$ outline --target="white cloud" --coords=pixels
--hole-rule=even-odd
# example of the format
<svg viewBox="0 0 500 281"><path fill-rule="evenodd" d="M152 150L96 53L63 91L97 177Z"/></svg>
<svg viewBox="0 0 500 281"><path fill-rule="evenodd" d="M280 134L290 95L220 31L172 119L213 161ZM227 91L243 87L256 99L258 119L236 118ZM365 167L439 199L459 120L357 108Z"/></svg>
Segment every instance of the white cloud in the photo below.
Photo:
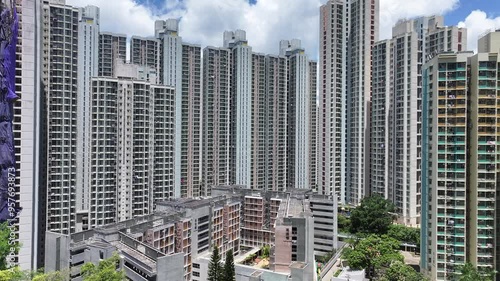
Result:
<svg viewBox="0 0 500 281"><path fill-rule="evenodd" d="M399 19L409 19L421 16L443 15L451 11L457 7L459 3L459 0L380 0L380 30L379 35L380 39L387 39L392 37L392 28Z"/></svg>
<svg viewBox="0 0 500 281"><path fill-rule="evenodd" d="M222 46L222 34L224 30L242 29L247 31L247 38L254 51L266 53L278 53L279 40L297 38L302 40L302 44L306 51L312 58L316 58L318 50L319 6L327 0L258 0L255 5L250 5L247 0L165 0L162 11L168 11L164 14L149 5L139 5L133 0L67 0L68 4L79 6L91 4L101 8L101 30L122 33L130 35L150 36L154 34L154 20L172 17L178 18L182 17L180 25L180 34L186 42L201 44L203 48L208 45L217 46ZM457 7L459 0L422 0L414 1L392 0L380 0L380 39L391 37L392 27L399 18L411 18L424 15L441 14L448 12Z"/></svg>
<svg viewBox="0 0 500 281"><path fill-rule="evenodd" d="M470 51L471 50L477 51L477 41L479 36L486 32L494 30L500 28L500 17L492 18L488 18L487 14L483 11L475 10L468 15L465 20L458 23L459 27L467 27L467 40L468 38L467 47Z"/></svg>

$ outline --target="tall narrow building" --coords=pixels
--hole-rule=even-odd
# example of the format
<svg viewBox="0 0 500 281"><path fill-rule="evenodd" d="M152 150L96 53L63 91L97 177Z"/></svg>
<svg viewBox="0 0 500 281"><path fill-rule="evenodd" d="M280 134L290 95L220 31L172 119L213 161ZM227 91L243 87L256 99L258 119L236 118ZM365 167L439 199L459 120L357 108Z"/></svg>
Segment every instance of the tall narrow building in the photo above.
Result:
<svg viewBox="0 0 500 281"><path fill-rule="evenodd" d="M266 146L265 158L266 164L266 189L270 191L283 191L287 189L287 163L287 97L288 93L287 76L287 60L285 56L278 56L268 55L266 58L266 134L265 138Z"/></svg>
<svg viewBox="0 0 500 281"><path fill-rule="evenodd" d="M13 121L14 143L16 150L16 169L17 173L15 184L18 205L22 210L14 224L17 228L17 239L20 244L20 249L15 259L22 270L34 270L43 266L45 223L45 211L46 184L44 172L46 163L44 155L43 134L46 130L42 128L43 124L42 113L43 105L40 71L40 38L41 2L34 0L15 1L19 22L18 37L16 51L16 73L15 90L19 98L14 104L14 117Z"/></svg>
<svg viewBox="0 0 500 281"><path fill-rule="evenodd" d="M330 0L320 8L320 34L319 67L318 72L319 76L318 109L318 184L317 189L320 194L338 194L340 203L346 203L346 111L346 77L347 69L346 56L348 24L346 13L347 6L344 0Z"/></svg>
<svg viewBox="0 0 500 281"><path fill-rule="evenodd" d="M461 273L460 266L467 262L471 263L481 271L488 268L498 272L499 264L497 260L499 236L495 223L498 219L498 209L495 205L498 189L498 157L499 153L498 138L500 127L498 116L500 71L499 41L486 42L492 38L500 38L500 32L494 32L486 35L480 39L479 45L480 53L462 52L439 54L426 64L423 77L424 81L423 110L429 113L424 115L423 124L423 132L424 150L422 162L423 185L422 190L422 251L421 262L422 270L433 280L456 280Z"/></svg>
<svg viewBox="0 0 500 281"><path fill-rule="evenodd" d="M231 79L230 83L231 87L230 94L230 125L230 170L230 183L233 184L251 186L252 148L252 111L253 107L252 100L252 49L248 44L245 31L241 30L233 31L224 31L224 47L229 48L231 52L230 75Z"/></svg>
<svg viewBox="0 0 500 281"><path fill-rule="evenodd" d="M308 135L309 151L308 153L309 157L309 185L311 189L317 190L318 186L318 124L317 83L317 67L318 65L316 61L309 61L309 131Z"/></svg>
<svg viewBox="0 0 500 281"><path fill-rule="evenodd" d="M181 136L181 152L180 181L180 189L182 197L196 197L200 196L201 183L202 155L202 100L201 77L201 47L197 45L182 43L182 55L181 114L182 121L180 134Z"/></svg>
<svg viewBox="0 0 500 281"><path fill-rule="evenodd" d="M91 106L90 101L90 78L98 75L99 65L99 43L100 21L100 12L98 7L92 6L88 6L83 8L79 8L78 29L78 53L77 68L78 72L77 89L77 136L76 189L76 231L86 230L81 226L88 223L88 219L90 188L91 164L89 155L91 146L90 137L90 118L91 114L90 110Z"/></svg>
<svg viewBox="0 0 500 281"><path fill-rule="evenodd" d="M252 119L251 162L251 183L250 188L257 190L265 189L265 175L266 165L265 157L266 118L266 57L264 54L256 53L252 53Z"/></svg>
<svg viewBox="0 0 500 281"><path fill-rule="evenodd" d="M155 20L155 35L159 43L159 84L172 86L176 89L175 108L175 144L174 157L175 161L174 198L199 196L201 169L201 57L201 46L183 43L179 33L179 21L175 19Z"/></svg>
<svg viewBox="0 0 500 281"><path fill-rule="evenodd" d="M210 186L217 185L226 185L230 183L230 150L231 146L230 141L230 93L231 89L230 82L230 74L231 50L224 48L206 47L203 51L203 139L203 154L202 177L200 181L202 186L202 191L200 195L207 196L211 194Z"/></svg>
<svg viewBox="0 0 500 281"><path fill-rule="evenodd" d="M287 124L287 149L288 153L287 157L288 163L287 171L288 181L288 188L310 188L309 178L310 172L309 157L310 159L309 143L310 131L310 101L309 60L304 50L301 46L300 40L295 39L290 41L284 39L280 43L280 54L288 56L288 76L287 115L288 119Z"/></svg>
<svg viewBox="0 0 500 281"><path fill-rule="evenodd" d="M470 198L469 193L472 187L467 184L467 163L471 159L467 157L468 119L467 79L467 62L472 53L462 54L443 54L436 57L428 63L424 75L424 82L423 109L429 112L424 117L423 123L424 131L423 178L428 180L423 182L423 194L424 198L422 216L422 270L435 280L453 280L454 272L458 272L458 265L468 261L466 254L466 227L468 229L466 207Z"/></svg>
<svg viewBox="0 0 500 281"><path fill-rule="evenodd" d="M347 128L346 149L346 200L352 204L358 204L364 196L369 195L369 186L370 118L371 99L372 51L374 44L378 39L379 17L379 0L349 0L344 22L350 26L344 29L348 30L347 43L347 58L345 62L347 66L346 72L347 76L347 115L346 124Z"/></svg>
<svg viewBox="0 0 500 281"><path fill-rule="evenodd" d="M392 92L391 66L393 61L392 56L392 40L384 40L375 43L372 53L373 58L372 61L373 65L372 80L371 128L372 132L370 141L371 145L370 150L370 177L371 195L377 194L385 198L392 198L392 188L389 188L389 182L392 181L392 174L389 167L392 166L390 149L392 149L391 136L392 138L391 130L393 123L392 112L392 101L393 97Z"/></svg>
<svg viewBox="0 0 500 281"><path fill-rule="evenodd" d="M42 70L42 80L45 99L47 125L45 129L47 133L46 143L47 147L47 161L42 165L46 165L47 209L47 230L64 234L74 233L76 229L76 191L77 169L77 120L78 50L78 26L79 12L77 8L65 5L63 1L44 1L42 9Z"/></svg>

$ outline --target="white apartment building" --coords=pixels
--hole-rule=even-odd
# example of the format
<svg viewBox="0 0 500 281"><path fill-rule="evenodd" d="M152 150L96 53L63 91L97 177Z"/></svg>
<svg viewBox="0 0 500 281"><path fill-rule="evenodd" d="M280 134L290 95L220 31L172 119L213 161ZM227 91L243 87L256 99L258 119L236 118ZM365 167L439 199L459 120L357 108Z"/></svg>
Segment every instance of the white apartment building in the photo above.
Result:
<svg viewBox="0 0 500 281"><path fill-rule="evenodd" d="M99 43L100 21L100 11L98 7L92 6L88 6L83 8L78 8L78 33L77 86L77 141L77 155L76 168L77 166L75 196L77 223L76 231L85 230L81 227L83 218L88 215L89 207L91 164L89 154L91 149L90 136L90 111L91 107L90 102L90 78L98 75L99 65Z"/></svg>
<svg viewBox="0 0 500 281"><path fill-rule="evenodd" d="M347 86L346 81L347 69L346 56L348 24L346 14L347 5L344 0L326 1L320 9L320 28L319 73L319 78L318 139L318 192L322 194L331 194L335 193L340 197L340 202L345 203L346 191L346 97Z"/></svg>
<svg viewBox="0 0 500 281"><path fill-rule="evenodd" d="M44 162L46 158L43 152L42 139L46 130L40 117L42 113L44 101L41 96L40 81L40 71L41 53L40 38L41 26L37 23L41 22L41 2L34 0L15 1L19 21L18 30L16 73L16 94L19 98L14 104L14 118L13 122L14 144L16 151L16 195L18 199L18 205L22 210L19 215L16 224L18 228L18 240L21 246L17 258L20 267L24 270L36 270L43 261L45 233L45 187Z"/></svg>
<svg viewBox="0 0 500 281"><path fill-rule="evenodd" d="M58 1L44 1L42 8L41 38L42 42L42 82L47 124L45 129L47 133L46 141L47 151L46 157L47 230L65 234L75 233L76 227L76 186L77 164L77 118L78 50L78 26L79 12L77 8L65 5L64 0Z"/></svg>
<svg viewBox="0 0 500 281"><path fill-rule="evenodd" d="M369 153L370 129L371 85L372 64L371 59L371 53L374 43L378 40L379 18L379 0L349 0L344 21L344 28L347 32L347 67L346 71L347 75L347 113L346 124L347 128L346 149L346 198L348 203L357 204L369 193Z"/></svg>
<svg viewBox="0 0 500 281"><path fill-rule="evenodd" d="M310 93L309 60L302 47L300 40L295 39L290 41L284 39L280 43L280 54L288 56L288 93L287 97L288 111L287 115L288 119L287 130L288 169L287 173L288 179L288 188L310 188L309 175L310 177L310 167L309 163L310 155L309 145L310 131Z"/></svg>
<svg viewBox="0 0 500 281"><path fill-rule="evenodd" d="M252 155L251 151L252 145L252 111L253 107L252 98L252 49L248 44L245 31L241 30L233 31L224 31L224 47L231 49L231 66L230 70L231 84L231 103L230 108L231 120L230 137L231 141L230 154L230 169L233 169L230 173L230 183L251 186L251 179Z"/></svg>
<svg viewBox="0 0 500 281"><path fill-rule="evenodd" d="M400 222L412 226L420 225L422 179L421 171L422 157L422 67L429 57L441 52L462 50L466 48L466 29L454 27L444 27L443 16L433 16L398 22L393 29L393 38L387 41L377 42L373 51L373 66L371 121L372 126L370 158L371 193L377 193L392 201L396 206Z"/></svg>
<svg viewBox="0 0 500 281"><path fill-rule="evenodd" d="M99 77L113 77L115 69L115 64L117 59L124 61L126 60L126 46L127 36L124 34L118 34L107 32L99 32L99 56L98 61L99 65L98 74Z"/></svg>

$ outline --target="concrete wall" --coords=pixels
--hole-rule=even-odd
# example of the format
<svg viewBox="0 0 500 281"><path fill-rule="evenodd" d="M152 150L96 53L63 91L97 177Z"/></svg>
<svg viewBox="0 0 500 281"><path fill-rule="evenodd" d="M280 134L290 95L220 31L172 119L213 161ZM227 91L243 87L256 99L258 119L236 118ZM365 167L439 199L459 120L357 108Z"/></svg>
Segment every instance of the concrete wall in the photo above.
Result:
<svg viewBox="0 0 500 281"><path fill-rule="evenodd" d="M183 268L184 268L184 253L177 253L172 255L158 258L157 263L157 280L174 281L183 280L184 272Z"/></svg>
<svg viewBox="0 0 500 281"><path fill-rule="evenodd" d="M45 272L48 272L65 269L69 268L69 248L70 250L69 243L70 241L68 236L51 232L46 232L45 247Z"/></svg>

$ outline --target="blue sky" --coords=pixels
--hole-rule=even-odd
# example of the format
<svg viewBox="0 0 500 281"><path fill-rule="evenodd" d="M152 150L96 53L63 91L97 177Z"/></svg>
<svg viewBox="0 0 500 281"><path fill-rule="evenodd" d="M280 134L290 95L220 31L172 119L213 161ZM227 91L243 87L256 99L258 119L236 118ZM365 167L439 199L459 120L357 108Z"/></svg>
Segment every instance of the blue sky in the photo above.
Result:
<svg viewBox="0 0 500 281"><path fill-rule="evenodd" d="M446 15L445 20L446 25L455 25L462 21L474 10L479 10L487 12L488 17L492 18L500 16L500 0L461 0L457 8Z"/></svg>
<svg viewBox="0 0 500 281"><path fill-rule="evenodd" d="M244 29L247 33L247 38L254 51L274 54L278 52L279 41L285 39L300 39L304 48L311 58L316 59L318 54L319 7L328 0L66 0L68 4L76 6L95 5L101 8L101 30L131 35L150 36L154 35L154 20L181 17L180 34L184 41L205 46L222 46L222 33L226 30ZM468 28L468 49L475 50L478 35L495 28L500 28L500 0L380 0L380 39L386 39L391 37L392 26L401 18L407 19L427 15L444 14L446 25L457 25Z"/></svg>

